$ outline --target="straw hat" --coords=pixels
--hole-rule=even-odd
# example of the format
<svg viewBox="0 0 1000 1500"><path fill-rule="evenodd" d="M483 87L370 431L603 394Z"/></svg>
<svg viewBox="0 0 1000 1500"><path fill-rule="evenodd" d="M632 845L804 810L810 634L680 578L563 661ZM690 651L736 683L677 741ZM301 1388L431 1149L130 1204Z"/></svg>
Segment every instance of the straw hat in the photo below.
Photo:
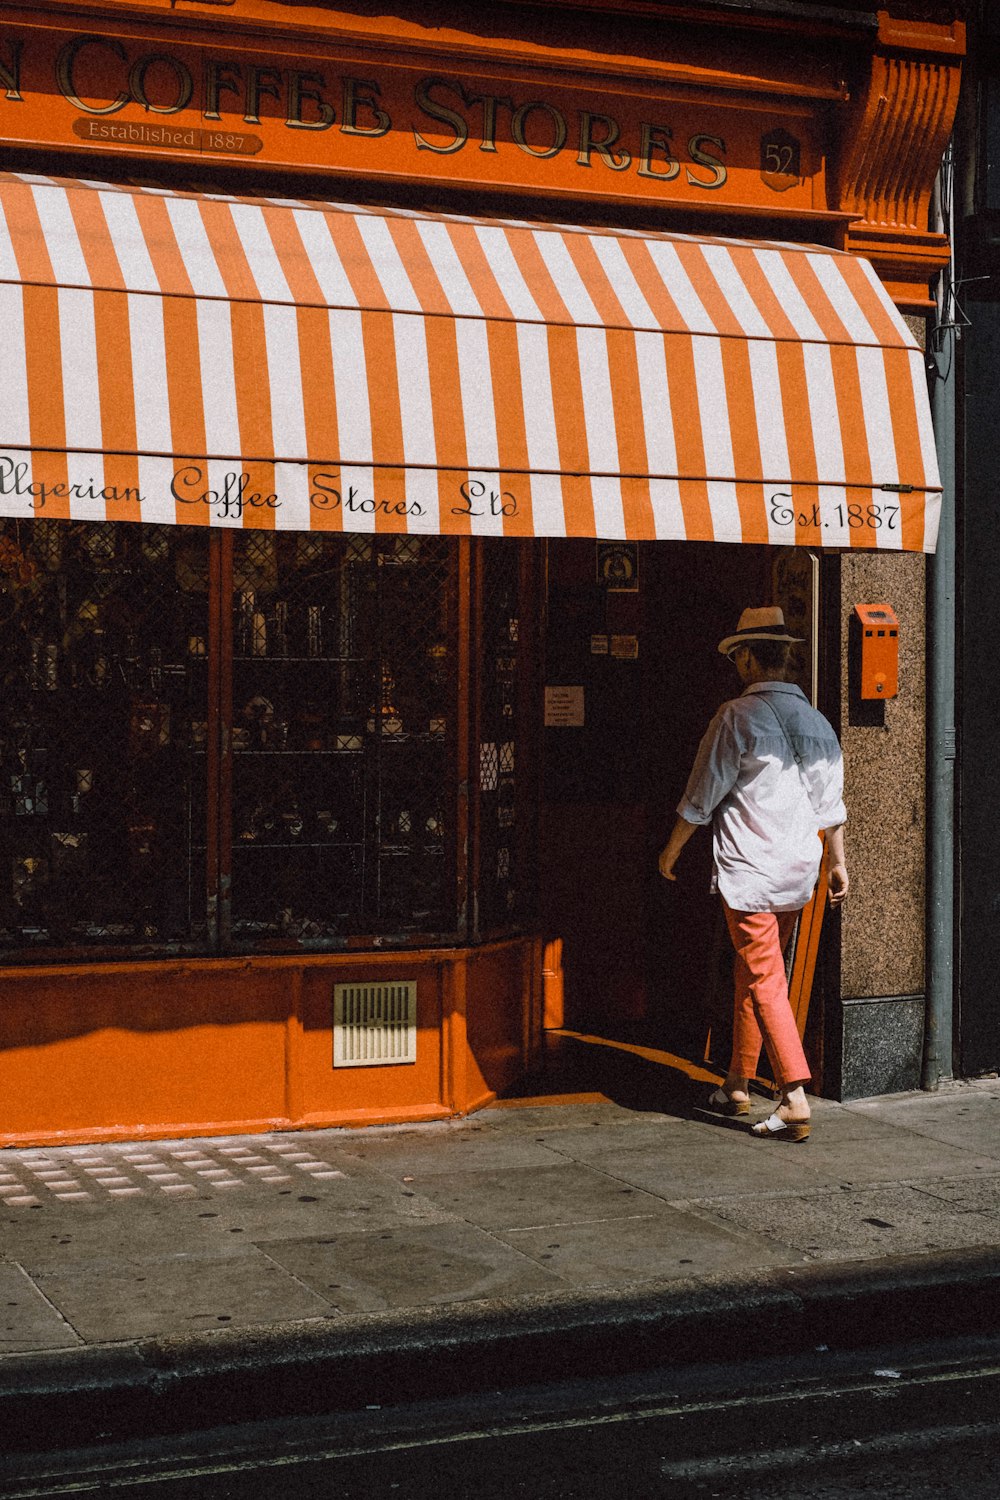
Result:
<svg viewBox="0 0 1000 1500"><path fill-rule="evenodd" d="M773 641L791 644L799 642L805 638L792 636L787 630L782 609L777 607L746 608L741 615L736 632L722 640L717 648L721 654L728 655L737 647L755 641Z"/></svg>

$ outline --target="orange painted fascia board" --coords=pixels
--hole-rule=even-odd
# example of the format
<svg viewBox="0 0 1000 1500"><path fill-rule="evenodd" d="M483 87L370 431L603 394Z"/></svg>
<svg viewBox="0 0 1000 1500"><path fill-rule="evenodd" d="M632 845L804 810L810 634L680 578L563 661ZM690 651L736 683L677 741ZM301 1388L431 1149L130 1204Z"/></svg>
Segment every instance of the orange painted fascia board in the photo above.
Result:
<svg viewBox="0 0 1000 1500"><path fill-rule="evenodd" d="M523 78L527 69L540 84L570 74L619 80L621 87L649 84L699 87L728 94L738 92L803 99L844 101L848 91L834 58L803 55L791 48L779 68L772 49L761 40L760 57L748 62L745 36L732 46L726 66L700 61L699 51L720 52L718 17L705 14L706 38L671 57L667 52L599 52L578 43L547 47L528 38L494 38L443 27L432 32L402 17L378 16L365 25L363 17L312 7L291 12L266 0L243 0L239 9L183 10L146 4L81 4L74 0L40 0L36 6L6 9L3 20L10 25L44 25L48 14L53 25L77 18L113 23L104 30L162 38L168 26L176 42L206 42L206 30L223 45L284 41L312 47L347 46L394 56L404 53L449 65L502 65L515 70L510 76Z"/></svg>
<svg viewBox="0 0 1000 1500"><path fill-rule="evenodd" d="M300 173L352 185L361 179L388 193L398 182L436 183L447 190L520 193L551 201L642 204L648 211L749 211L775 223L827 212L826 125L816 104L715 93L703 107L701 93L631 82L623 92L566 74L547 88L515 74L498 89L492 62L473 73L427 75L424 62L403 51L392 57L355 56L342 46L306 51L301 42L277 42L267 50L232 31L215 46L178 41L179 31L164 36L110 29L99 37L51 23L45 27L0 27L11 77L19 77L19 94L0 101L0 125L11 149L58 151L87 164L113 150L135 161L196 163L256 177L262 169ZM763 138L790 129L802 147L802 173L777 190L760 167ZM138 97L132 71L148 58L173 60L172 80L188 79L181 104L172 93L151 104ZM308 78L315 68L326 121L289 119L292 78ZM544 152L519 139L525 111L546 111L564 132L556 147ZM623 142L624 162L613 170L583 142L584 122L594 119ZM694 143L699 140L719 146L729 176L723 192L716 193L709 166L692 173ZM344 127L347 82L381 118L383 129ZM261 67L277 79L263 92L277 99L247 113L250 66ZM176 137L145 142L142 104L170 117ZM226 123L204 129L208 78L226 95L209 118ZM437 114L425 90L443 89L452 106ZM658 163L673 141L673 168L666 174ZM307 87L301 97L320 99ZM102 100L95 110L82 100Z"/></svg>

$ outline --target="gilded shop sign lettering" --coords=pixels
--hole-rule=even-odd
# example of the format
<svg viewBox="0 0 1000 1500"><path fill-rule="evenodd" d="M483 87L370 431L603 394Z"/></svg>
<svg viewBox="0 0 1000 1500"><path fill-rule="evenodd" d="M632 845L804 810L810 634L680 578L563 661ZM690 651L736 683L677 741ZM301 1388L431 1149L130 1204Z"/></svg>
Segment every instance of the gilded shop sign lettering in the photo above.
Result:
<svg viewBox="0 0 1000 1500"><path fill-rule="evenodd" d="M94 121L119 114L130 106L158 117L181 116L198 98L203 121L239 120L245 126L260 126L266 104L288 130L324 132L375 139L388 136L395 128L378 79L348 76L332 79L323 71L204 58L197 81L190 65L171 53L152 51L134 55L115 37L75 36L55 56L55 79L61 96L90 119L73 121L75 135L94 142L256 154L264 142L242 131L185 129L137 124L100 125ZM579 109L573 119L549 101L470 91L462 82L426 76L412 90L416 121L408 126L416 150L449 157L467 148L496 154L504 143L539 161L572 152L579 167L591 167L595 160L617 173L634 166L639 175L670 183L683 171L678 149L683 152L685 180L692 186L712 190L726 183L725 139L701 130L676 147L671 126L642 120L638 142L627 147L619 121L611 114ZM11 42L0 68L0 83L9 101L21 102L21 43Z"/></svg>
<svg viewBox="0 0 1000 1500"><path fill-rule="evenodd" d="M551 191L697 199L721 192L737 201L792 189L810 202L809 143L788 131L785 116L757 106L752 114L731 101L708 104L628 92L613 98L586 79L540 85L529 81L427 73L398 59L390 69L381 57L274 59L255 53L170 45L164 40L0 28L0 136L12 141L185 156L192 153L261 160L309 171L364 173Z"/></svg>

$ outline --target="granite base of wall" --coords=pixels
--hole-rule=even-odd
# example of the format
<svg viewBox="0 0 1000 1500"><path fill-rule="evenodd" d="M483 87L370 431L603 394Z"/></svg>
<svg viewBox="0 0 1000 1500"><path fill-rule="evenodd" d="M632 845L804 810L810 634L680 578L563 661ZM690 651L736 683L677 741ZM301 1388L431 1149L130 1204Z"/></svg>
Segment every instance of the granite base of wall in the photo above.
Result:
<svg viewBox="0 0 1000 1500"><path fill-rule="evenodd" d="M838 1089L833 1079L835 1096L844 1101L918 1089L921 1083L925 1006L924 995L844 999L842 1007L841 1048L841 1075Z"/></svg>

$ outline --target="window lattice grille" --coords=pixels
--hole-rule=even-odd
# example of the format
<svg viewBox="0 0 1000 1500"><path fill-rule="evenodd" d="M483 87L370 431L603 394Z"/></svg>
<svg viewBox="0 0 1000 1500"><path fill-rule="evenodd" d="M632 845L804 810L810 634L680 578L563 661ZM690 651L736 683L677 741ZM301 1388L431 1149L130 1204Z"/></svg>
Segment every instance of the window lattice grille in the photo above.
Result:
<svg viewBox="0 0 1000 1500"><path fill-rule="evenodd" d="M0 522L0 610L4 639L0 709L0 818L3 824L3 863L0 867L0 945L5 949L204 946L206 938L205 853L205 754L207 731L207 553L201 537L175 528L42 520Z"/></svg>
<svg viewBox="0 0 1000 1500"><path fill-rule="evenodd" d="M455 929L453 800L456 673L454 547L439 538L243 534L236 538L234 589L232 935L236 942L289 940L321 946L366 933L448 932Z"/></svg>
<svg viewBox="0 0 1000 1500"><path fill-rule="evenodd" d="M482 670L480 767L480 856L478 880L479 926L484 933L516 925L526 918L529 880L525 854L525 831L518 813L522 798L520 771L528 725L524 724L523 657L525 627L522 621L521 576L521 549L507 541L486 541L483 548Z"/></svg>

